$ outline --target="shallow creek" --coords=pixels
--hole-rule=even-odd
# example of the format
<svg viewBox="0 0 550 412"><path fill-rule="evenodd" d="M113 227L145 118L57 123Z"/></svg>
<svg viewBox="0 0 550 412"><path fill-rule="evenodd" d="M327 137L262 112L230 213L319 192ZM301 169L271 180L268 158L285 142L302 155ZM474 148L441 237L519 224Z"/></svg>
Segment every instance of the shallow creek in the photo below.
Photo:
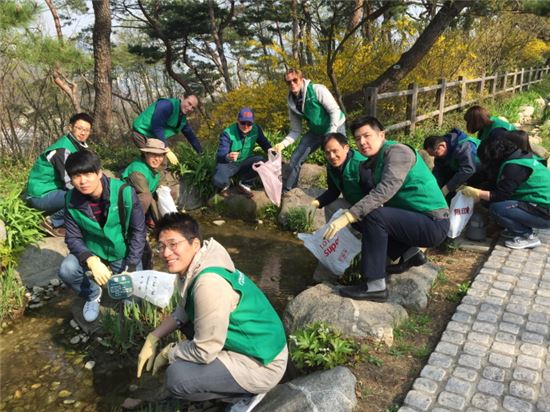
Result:
<svg viewBox="0 0 550 412"><path fill-rule="evenodd" d="M94 336L85 344L71 344L70 339L78 333L69 324L71 319L70 304L75 295L67 289L62 289L60 294L40 309L26 312L25 316L4 330L0 338L0 411L46 411L69 410L87 411L120 410L117 406L137 388L156 386L159 381L146 373L139 381L135 376L135 357L120 356L99 345ZM256 226L236 221L229 221L220 227L206 222L202 226L204 239L213 237L227 248L237 267L252 278L266 294L279 313L283 311L288 300L306 288L312 281L311 276L317 262L294 235L261 225ZM89 361L96 362L92 369L87 369L90 365Z"/></svg>

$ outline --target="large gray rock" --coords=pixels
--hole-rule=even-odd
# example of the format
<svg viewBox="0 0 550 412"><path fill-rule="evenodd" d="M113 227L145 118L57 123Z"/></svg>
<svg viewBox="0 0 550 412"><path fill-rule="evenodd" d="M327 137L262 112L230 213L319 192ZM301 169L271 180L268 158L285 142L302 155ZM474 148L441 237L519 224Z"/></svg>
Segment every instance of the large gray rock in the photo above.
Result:
<svg viewBox="0 0 550 412"><path fill-rule="evenodd" d="M342 297L338 293L339 286L321 284L310 288L301 293L288 304L283 315L283 321L290 334L298 329L304 328L308 324L320 321L333 325L342 331L345 335L359 337L371 337L392 346L393 340L393 329L408 317L406 310L401 306L393 302L379 303L367 301L360 301Z"/></svg>
<svg viewBox="0 0 550 412"><path fill-rule="evenodd" d="M5 224L1 219L0 222L0 243L6 241L7 237L7 234Z"/></svg>
<svg viewBox="0 0 550 412"><path fill-rule="evenodd" d="M322 209L317 209L310 206L311 202L318 194L316 193L323 191L315 190L317 191L308 190L307 192L300 188L295 188L284 194L282 198L282 206L278 218L279 223L283 226L286 226L288 222L288 217L289 211L295 208L305 208L308 213L311 213L312 219L312 230L316 230L325 224L325 215Z"/></svg>
<svg viewBox="0 0 550 412"><path fill-rule="evenodd" d="M36 245L28 246L22 253L17 270L24 285L29 288L36 286L46 286L52 278L57 278L60 265L62 261L69 253L63 238L46 237Z"/></svg>
<svg viewBox="0 0 550 412"><path fill-rule="evenodd" d="M254 412L270 412L274 411L281 412L345 412L352 411L357 403L355 391L356 377L346 368L340 366L330 370L317 372L279 385L269 392L259 405L254 408Z"/></svg>
<svg viewBox="0 0 550 412"><path fill-rule="evenodd" d="M426 308L428 301L428 295L432 285L437 277L438 268L431 263L427 263L419 267L413 267L403 274L395 275L390 278L390 285L389 289L390 295L389 300L394 303L400 304L408 310L417 311Z"/></svg>
<svg viewBox="0 0 550 412"><path fill-rule="evenodd" d="M263 190L253 190L254 195L251 199L239 193L233 186L230 190L230 196L226 198L216 195L210 200L209 204L214 207L224 216L251 221L255 221L264 209L272 204L271 202Z"/></svg>
<svg viewBox="0 0 550 412"><path fill-rule="evenodd" d="M306 164L308 163L302 165L298 182L298 186L303 188L320 187L322 182L326 181L326 167L314 164Z"/></svg>
<svg viewBox="0 0 550 412"><path fill-rule="evenodd" d="M182 208L186 210L192 210L197 209L204 205L204 202L201 197L200 192L197 187L190 184L188 180L189 179L181 178L178 186L179 190L178 204L178 208Z"/></svg>

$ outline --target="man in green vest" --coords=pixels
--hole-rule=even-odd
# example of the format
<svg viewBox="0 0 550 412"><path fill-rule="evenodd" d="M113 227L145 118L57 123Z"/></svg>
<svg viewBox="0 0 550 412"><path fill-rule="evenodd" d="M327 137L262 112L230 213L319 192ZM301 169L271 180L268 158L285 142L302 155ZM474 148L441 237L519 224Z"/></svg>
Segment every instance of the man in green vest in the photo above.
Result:
<svg viewBox="0 0 550 412"><path fill-rule="evenodd" d="M150 138L140 150L142 153L141 159L137 159L130 163L122 173L122 177L127 183L133 187L136 192L147 222L151 219L153 223L146 223L154 227L154 222L158 221L160 218L155 192L159 185L161 176L160 169L168 151L163 142L157 139Z"/></svg>
<svg viewBox="0 0 550 412"><path fill-rule="evenodd" d="M101 171L99 157L94 153L86 150L71 154L66 160L66 170L74 187L67 193L66 200L65 220L66 232L65 240L70 253L62 262L59 272L59 278L84 300L83 317L88 322L92 322L98 318L102 291L101 286L105 285L111 276L111 269L114 273L141 270L141 259L146 240L146 232L143 212L133 188L119 180L104 176Z"/></svg>
<svg viewBox="0 0 550 412"><path fill-rule="evenodd" d="M181 298L174 312L148 335L138 357L137 378L141 377L144 366L154 374L168 364L166 375L166 387L173 396L192 401L203 401L213 399L239 400L241 407L248 406L249 410L270 390L281 380L286 368L288 354L284 329L281 320L267 298L251 279L236 268L225 248L214 239L203 241L197 221L187 214L171 213L163 216L156 226L157 250L166 263L168 272L177 274L177 289ZM157 354L159 341L180 328L189 339L174 342L165 347Z"/></svg>
<svg viewBox="0 0 550 412"><path fill-rule="evenodd" d="M329 219L335 211L341 208L347 209L361 199L373 187L372 178L372 174L368 168L360 168L360 165L368 159L356 150L350 149L346 136L340 133L328 133L325 138L322 145L327 163L327 190L310 203L317 208L325 208L326 218ZM339 198L341 193L344 198Z"/></svg>
<svg viewBox="0 0 550 412"><path fill-rule="evenodd" d="M31 206L46 213L52 215L44 221L44 229L53 236L63 236L65 193L73 187L65 170L65 163L68 156L72 153L89 148L86 142L90 135L93 122L93 118L85 113L77 113L69 119L69 132L43 151L32 167L27 181L26 198Z"/></svg>
<svg viewBox="0 0 550 412"><path fill-rule="evenodd" d="M351 128L358 148L361 154L370 159L361 165L372 170L374 186L368 193L340 217L331 223L324 234L325 239L331 239L340 230L350 224L356 223L355 227L362 233L362 246L361 269L363 281L360 285L347 286L340 289L340 295L354 299L377 301L386 301L388 297L385 278L387 274L401 273L411 267L424 264L427 260L418 247L430 247L438 245L446 239L449 226L449 211L444 197L433 175L422 159L414 149L406 145L386 139L383 126L375 117L363 116L352 121ZM386 267L386 259L400 259L397 264Z"/></svg>
<svg viewBox="0 0 550 412"><path fill-rule="evenodd" d="M345 116L338 104L328 89L323 85L313 83L308 79L303 78L302 70L290 69L285 72L285 80L289 89L287 100L290 123L290 132L282 141L274 146L275 150L280 152L301 137L302 131L302 119L306 120L309 129L300 140L290 159L290 171L283 185L284 192L292 189L297 186L300 170L307 157L321 146L324 136L328 133L338 132L345 135Z"/></svg>
<svg viewBox="0 0 550 412"><path fill-rule="evenodd" d="M253 197L253 193L251 187L258 174L253 170L252 165L259 161L265 160L262 156L254 155L253 151L257 143L266 153L271 147L271 145L265 136L260 126L254 123L254 114L250 108L242 108L239 112L237 118L237 122L226 128L220 136L216 158L217 162L213 178L213 183L222 197L229 197L230 180L234 175L239 175L240 179L237 187L239 191L249 197Z"/></svg>
<svg viewBox="0 0 550 412"><path fill-rule="evenodd" d="M180 133L184 135L197 153L202 153L202 149L199 141L187 121L187 116L193 112L198 105L198 98L194 95L190 95L182 100L175 98L160 98L144 110L133 122L133 140L138 148L143 147L149 138L159 139L168 147L168 139ZM177 164L178 160L175 154L169 149L166 155L167 159L173 164Z"/></svg>

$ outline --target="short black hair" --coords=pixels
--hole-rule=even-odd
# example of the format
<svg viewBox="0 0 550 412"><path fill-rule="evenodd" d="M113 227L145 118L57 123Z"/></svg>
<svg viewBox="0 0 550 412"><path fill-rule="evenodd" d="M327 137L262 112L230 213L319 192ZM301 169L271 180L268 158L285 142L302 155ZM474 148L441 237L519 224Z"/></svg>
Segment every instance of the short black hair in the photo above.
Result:
<svg viewBox="0 0 550 412"><path fill-rule="evenodd" d="M178 232L190 243L194 238L198 238L202 247L203 241L198 221L187 213L175 212L166 214L155 224L154 237L158 241L161 231L172 230Z"/></svg>
<svg viewBox="0 0 550 412"><path fill-rule="evenodd" d="M323 150L329 141L333 139L337 141L341 146L348 145L349 145L347 138L344 134L336 132L332 132L334 133L330 133L326 134L323 140L322 145Z"/></svg>
<svg viewBox="0 0 550 412"><path fill-rule="evenodd" d="M92 125L94 120L93 117L86 113L82 112L81 113L77 113L70 117L69 124L74 125L78 120L82 120Z"/></svg>
<svg viewBox="0 0 550 412"><path fill-rule="evenodd" d="M504 136L497 137L491 137L483 140L480 144L478 148L477 154L482 164L494 169L499 167L503 162L509 158L511 154L518 150L520 150L514 142Z"/></svg>
<svg viewBox="0 0 550 412"><path fill-rule="evenodd" d="M443 136L433 135L426 138L425 139L423 145L424 150L434 150L440 143L445 142L445 137Z"/></svg>
<svg viewBox="0 0 550 412"><path fill-rule="evenodd" d="M350 125L350 128L353 134L354 134L356 130L366 125L370 126L373 129L377 131L384 131L384 128L381 122L377 118L370 116L363 115L353 120Z"/></svg>
<svg viewBox="0 0 550 412"><path fill-rule="evenodd" d="M524 151L533 152L529 142L529 136L527 132L522 130L515 130L513 131L507 131L503 136L511 141L519 148Z"/></svg>
<svg viewBox="0 0 550 412"><path fill-rule="evenodd" d="M99 173L101 169L101 163L98 155L92 151L86 150L81 150L76 152L69 155L65 163L65 170L71 179L74 175L84 173Z"/></svg>

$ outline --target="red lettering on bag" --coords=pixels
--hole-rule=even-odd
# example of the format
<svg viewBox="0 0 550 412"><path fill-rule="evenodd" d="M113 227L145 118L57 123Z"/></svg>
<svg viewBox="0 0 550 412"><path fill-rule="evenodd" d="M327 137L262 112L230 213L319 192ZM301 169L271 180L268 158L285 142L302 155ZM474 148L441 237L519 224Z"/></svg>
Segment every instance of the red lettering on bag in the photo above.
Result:
<svg viewBox="0 0 550 412"><path fill-rule="evenodd" d="M324 255L327 256L328 256L335 251L337 246L339 242L339 238L336 238L336 239L333 243L332 242L328 248L324 250Z"/></svg>

